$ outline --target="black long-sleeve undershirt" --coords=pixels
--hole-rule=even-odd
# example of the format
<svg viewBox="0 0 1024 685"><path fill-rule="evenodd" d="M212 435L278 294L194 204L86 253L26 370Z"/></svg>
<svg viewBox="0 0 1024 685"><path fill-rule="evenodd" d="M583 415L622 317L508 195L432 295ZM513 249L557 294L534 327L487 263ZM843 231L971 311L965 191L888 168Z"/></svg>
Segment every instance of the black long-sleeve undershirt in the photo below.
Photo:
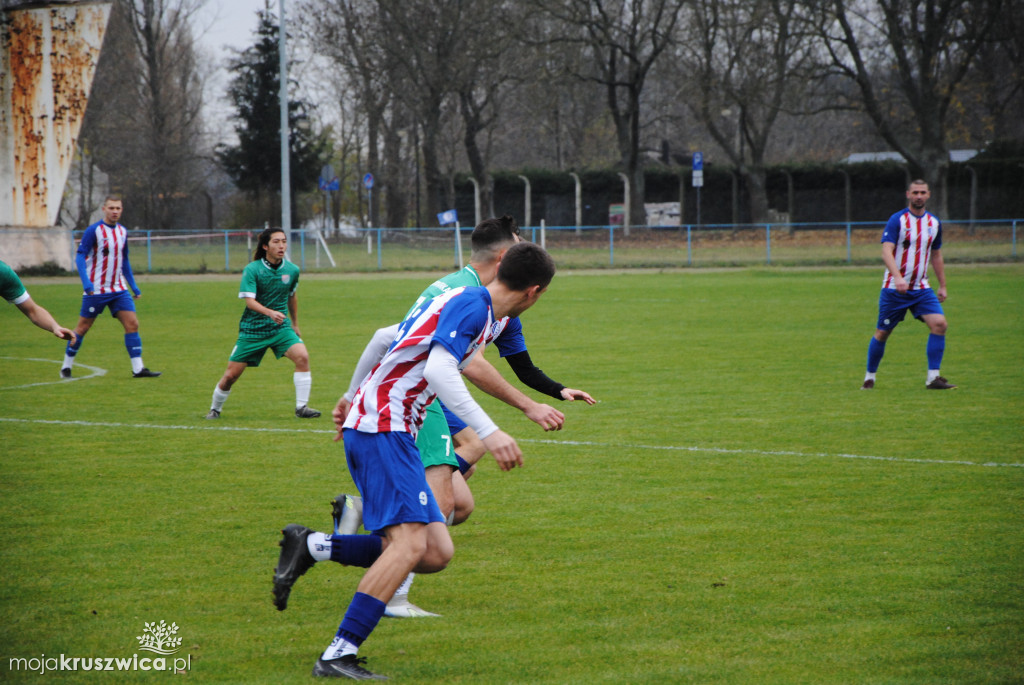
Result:
<svg viewBox="0 0 1024 685"><path fill-rule="evenodd" d="M564 399L560 393L566 386L551 379L533 363L528 352L524 350L523 352L513 354L503 357L521 382L532 389L560 400Z"/></svg>

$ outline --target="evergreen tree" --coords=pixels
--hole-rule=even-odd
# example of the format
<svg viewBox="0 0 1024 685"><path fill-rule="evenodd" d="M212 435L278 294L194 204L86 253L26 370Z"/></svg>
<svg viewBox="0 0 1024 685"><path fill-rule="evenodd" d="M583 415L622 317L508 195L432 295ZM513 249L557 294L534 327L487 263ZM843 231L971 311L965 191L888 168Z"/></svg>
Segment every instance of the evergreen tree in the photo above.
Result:
<svg viewBox="0 0 1024 685"><path fill-rule="evenodd" d="M261 198L266 197L268 201L263 220L275 225L280 221L279 196L281 179L278 26L268 11L259 11L259 24L256 43L243 51L228 67L234 75L228 92L236 110L234 129L239 141L236 146L220 145L217 150L218 160L239 189L248 194L261 206ZM297 123L305 118L306 103L289 99L288 107L291 193L293 198L301 191L315 190L319 171L326 156L327 140ZM292 224L298 226L297 203L292 202Z"/></svg>

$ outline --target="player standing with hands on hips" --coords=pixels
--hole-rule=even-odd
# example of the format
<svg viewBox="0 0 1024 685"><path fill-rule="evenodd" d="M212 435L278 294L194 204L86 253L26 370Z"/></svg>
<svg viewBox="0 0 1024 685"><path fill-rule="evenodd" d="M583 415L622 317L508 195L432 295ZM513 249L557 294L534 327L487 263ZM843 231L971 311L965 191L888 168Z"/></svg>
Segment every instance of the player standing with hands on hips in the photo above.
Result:
<svg viewBox="0 0 1024 685"><path fill-rule="evenodd" d="M945 272L941 250L942 240L941 221L925 209L930 193L928 184L922 180L915 180L910 183L906 192L909 207L890 216L881 240L883 261L886 267L879 303L879 311L876 331L869 343L866 375L861 389L868 390L874 388L877 370L884 353L886 341L894 329L904 318L907 311L928 325L929 333L926 350L928 365L926 388L941 390L957 388L939 374L944 351L947 323L941 304L947 297ZM932 290L927 279L929 262L932 266L939 287L937 292Z"/></svg>
<svg viewBox="0 0 1024 685"><path fill-rule="evenodd" d="M286 357L295 364L293 379L296 396L295 416L299 418L318 418L322 413L307 406L312 384L308 351L299 333L296 294L300 271L298 266L286 259L287 237L281 228L267 228L259 235L254 257L244 270L240 286L239 297L245 300L245 309L240 319L238 340L230 355L226 371L214 389L211 407L205 418L218 419L232 387L248 366L258 367L266 351L272 349L277 358Z"/></svg>
<svg viewBox="0 0 1024 685"><path fill-rule="evenodd" d="M116 195L107 195L102 206L103 219L85 230L77 250L76 265L84 290L79 322L74 330L77 339L67 345L60 374L61 378L71 378L74 361L85 336L105 308L109 307L112 316L118 319L124 328L124 342L131 361L133 378L157 377L162 374L147 369L142 360L142 343L138 332L139 324L133 297L128 293L129 287L136 300L142 294L135 282L128 256L127 235L125 227L118 223L123 211L122 199Z"/></svg>

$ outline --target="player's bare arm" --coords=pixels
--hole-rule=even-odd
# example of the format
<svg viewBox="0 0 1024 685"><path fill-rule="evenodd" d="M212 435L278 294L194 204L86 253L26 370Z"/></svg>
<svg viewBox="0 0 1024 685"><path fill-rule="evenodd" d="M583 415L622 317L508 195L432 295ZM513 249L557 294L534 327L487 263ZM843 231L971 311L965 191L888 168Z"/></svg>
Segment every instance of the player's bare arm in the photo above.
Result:
<svg viewBox="0 0 1024 685"><path fill-rule="evenodd" d="M289 296L287 305L292 327L296 334L301 338L301 332L298 325L297 308L297 293L293 293Z"/></svg>
<svg viewBox="0 0 1024 685"><path fill-rule="evenodd" d="M332 416L336 427L337 433L333 440L336 442L342 440L342 431L343 425L352 405L353 404L344 396L340 398L332 412Z"/></svg>
<svg viewBox="0 0 1024 685"><path fill-rule="evenodd" d="M77 339L74 332L59 325L49 312L44 308L36 303L30 297L16 306L29 318L29 320L34 324L41 329L49 331L59 338L69 341L74 345Z"/></svg>
<svg viewBox="0 0 1024 685"><path fill-rule="evenodd" d="M444 404L479 434L486 449L491 452L502 470L506 471L522 464L522 454L514 439L499 429L473 398L466 387L458 370L458 361L447 349L435 344L431 349L423 373L423 377Z"/></svg>
<svg viewBox="0 0 1024 685"><path fill-rule="evenodd" d="M279 325L283 323L286 317L283 313L269 308L257 302L255 298L250 298L245 298L245 306L249 309L272 319L275 323Z"/></svg>
<svg viewBox="0 0 1024 685"><path fill-rule="evenodd" d="M891 275L893 276L895 288L899 293L907 293L909 285L902 275L895 259L896 244L891 242L882 242L882 256L883 262Z"/></svg>
<svg viewBox="0 0 1024 685"><path fill-rule="evenodd" d="M538 424L546 431L561 429L565 419L564 414L551 406L534 401L505 380L498 370L478 353L473 358L462 373L480 389L490 395L522 411L531 420Z"/></svg>
<svg viewBox="0 0 1024 685"><path fill-rule="evenodd" d="M483 439L483 443L487 449L494 457L502 471L508 471L523 464L522 452L514 439L503 431L498 430Z"/></svg>
<svg viewBox="0 0 1024 685"><path fill-rule="evenodd" d="M931 253L931 264L936 276L936 279L939 287L936 290L936 295L940 303L945 302L947 295L946 281L944 267L944 261L941 253L941 249L933 249Z"/></svg>

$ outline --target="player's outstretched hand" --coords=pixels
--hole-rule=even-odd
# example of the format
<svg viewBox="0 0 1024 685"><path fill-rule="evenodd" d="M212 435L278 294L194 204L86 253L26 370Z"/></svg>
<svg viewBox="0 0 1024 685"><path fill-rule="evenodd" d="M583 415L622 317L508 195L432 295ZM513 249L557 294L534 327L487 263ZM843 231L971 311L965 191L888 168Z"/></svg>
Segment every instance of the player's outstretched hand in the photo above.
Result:
<svg viewBox="0 0 1024 685"><path fill-rule="evenodd" d="M482 441L487 450L493 455L502 471L508 471L523 464L521 451L513 438L503 431L497 430Z"/></svg>
<svg viewBox="0 0 1024 685"><path fill-rule="evenodd" d="M565 420L565 417L563 413L549 405L534 402L528 409L524 410L524 414L531 420L538 424L546 431L557 430L561 430Z"/></svg>
<svg viewBox="0 0 1024 685"><path fill-rule="evenodd" d="M69 341L72 345L76 345L77 337L73 331L63 327L58 326L51 330L55 336L64 340Z"/></svg>
<svg viewBox="0 0 1024 685"><path fill-rule="evenodd" d="M337 434L334 438L335 442L342 440L342 428L346 418L352 406L351 402L344 397L341 397L332 412L332 416L337 430Z"/></svg>
<svg viewBox="0 0 1024 685"><path fill-rule="evenodd" d="M592 405L596 403L596 400L588 393L584 391L570 388L563 388L560 393L563 399L569 401L581 400L585 401L588 405Z"/></svg>

